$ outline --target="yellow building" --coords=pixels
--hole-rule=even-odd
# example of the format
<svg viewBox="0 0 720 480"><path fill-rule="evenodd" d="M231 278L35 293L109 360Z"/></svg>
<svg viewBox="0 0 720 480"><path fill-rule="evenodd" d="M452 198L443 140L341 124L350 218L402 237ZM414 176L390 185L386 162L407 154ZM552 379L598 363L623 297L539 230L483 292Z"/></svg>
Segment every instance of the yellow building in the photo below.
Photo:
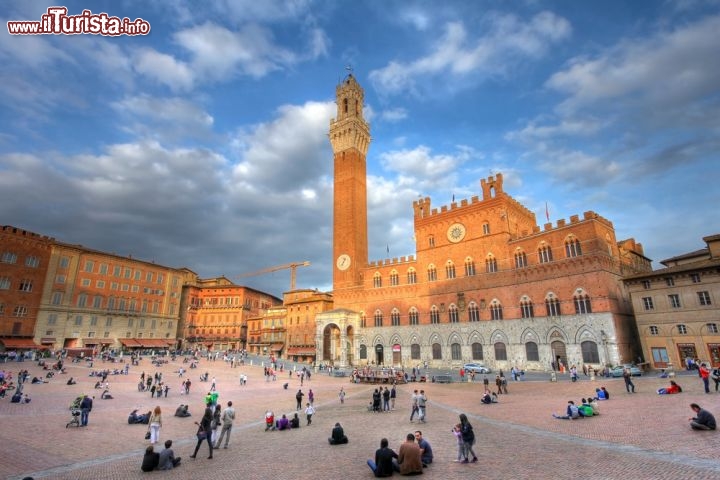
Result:
<svg viewBox="0 0 720 480"><path fill-rule="evenodd" d="M630 293L639 331L644 356L654 368L685 368L687 358L709 362L715 367L720 366L720 305L720 234L704 237L705 248L677 256L660 262L666 268L627 277L625 283Z"/></svg>

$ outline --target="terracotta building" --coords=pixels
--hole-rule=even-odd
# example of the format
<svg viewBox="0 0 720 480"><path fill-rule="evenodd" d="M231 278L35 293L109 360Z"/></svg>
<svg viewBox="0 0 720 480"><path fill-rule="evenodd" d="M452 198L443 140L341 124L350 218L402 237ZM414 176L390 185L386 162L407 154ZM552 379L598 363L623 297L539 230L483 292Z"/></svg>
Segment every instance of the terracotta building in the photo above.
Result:
<svg viewBox="0 0 720 480"><path fill-rule="evenodd" d="M3 226L0 232L0 343L5 350L26 350L40 347L34 341L34 332L40 309L42 291L51 253L51 246L54 239L11 226Z"/></svg>
<svg viewBox="0 0 720 480"><path fill-rule="evenodd" d="M248 319L257 316L281 303L280 299L271 295L248 287L236 285L224 276L210 279L199 279L195 282L187 285L184 292L183 315L181 319L181 337L185 340L183 348L205 348L218 351L247 349L248 339Z"/></svg>
<svg viewBox="0 0 720 480"><path fill-rule="evenodd" d="M631 240L617 241L612 222L591 211L539 227L534 214L504 190L502 173L481 180L479 195L436 208L428 197L413 202L415 255L368 261L366 156L370 141L369 127L363 116L363 90L351 74L336 89L337 117L331 121L329 138L334 152L333 310L317 316L316 340L318 360L342 365L373 364L408 366L423 363L440 367L459 367L463 362L476 361L506 369L514 365L528 369L544 369L575 364L614 364L636 360L640 349L629 297L622 281L622 276L651 270L650 261L643 254L642 246Z"/></svg>
<svg viewBox="0 0 720 480"><path fill-rule="evenodd" d="M315 317L320 313L331 310L333 306L333 298L331 294L317 290L301 289L284 293L283 303L287 312L286 325L286 358L294 361L311 363L315 361Z"/></svg>
<svg viewBox="0 0 720 480"><path fill-rule="evenodd" d="M720 305L720 234L704 237L705 248L677 256L660 262L666 268L627 277L625 283L630 293L638 325L643 353L654 368L685 368L687 358L709 362L715 367L720 366Z"/></svg>
<svg viewBox="0 0 720 480"><path fill-rule="evenodd" d="M53 244L42 292L42 299L35 332L36 342L53 349L92 348L96 351L125 348L131 349L144 348L167 349L176 345L182 286L197 277L191 270L170 268L145 261L55 241Z"/></svg>

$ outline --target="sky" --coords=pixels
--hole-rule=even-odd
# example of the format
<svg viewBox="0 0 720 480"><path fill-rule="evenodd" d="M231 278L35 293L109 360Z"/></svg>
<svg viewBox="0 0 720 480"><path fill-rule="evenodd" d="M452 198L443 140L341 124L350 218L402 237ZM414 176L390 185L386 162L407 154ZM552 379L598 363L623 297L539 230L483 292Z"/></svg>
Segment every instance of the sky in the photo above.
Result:
<svg viewBox="0 0 720 480"><path fill-rule="evenodd" d="M434 208L481 194L480 179L502 171L506 191L535 213L539 225L545 223L545 205L552 222L591 210L613 222L618 240L634 238L654 262L705 247L702 237L720 232L720 79L720 0L483 1L211 0L203 3L183 0L55 1L4 1L0 39L0 223L55 237L61 241L175 267L188 267L204 278L224 275L235 282L278 295L290 288L289 270L245 278L239 275L286 263L309 261L311 265L297 269L297 288L332 289L332 152L328 139L329 122L335 115L335 88L350 69L365 90L365 111L373 139L367 156L370 261L415 254L412 201L430 195ZM9 35L7 21L39 20L50 5L64 5L73 16L85 10L149 22L149 35Z"/></svg>

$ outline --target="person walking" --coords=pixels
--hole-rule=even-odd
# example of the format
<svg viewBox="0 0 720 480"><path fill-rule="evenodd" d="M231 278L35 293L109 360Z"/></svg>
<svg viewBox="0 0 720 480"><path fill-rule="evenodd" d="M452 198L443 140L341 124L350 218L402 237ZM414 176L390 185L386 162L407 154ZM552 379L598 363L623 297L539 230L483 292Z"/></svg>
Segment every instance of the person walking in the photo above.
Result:
<svg viewBox="0 0 720 480"><path fill-rule="evenodd" d="M632 381L632 377L631 372L629 368L625 368L623 371L623 376L625 383L627 393L635 393L635 386L633 382Z"/></svg>
<svg viewBox="0 0 720 480"><path fill-rule="evenodd" d="M304 394L300 388L296 394L296 410L301 410L302 406L302 402Z"/></svg>
<svg viewBox="0 0 720 480"><path fill-rule="evenodd" d="M225 442L224 449L227 449L229 444L230 436L231 431L235 417L235 411L233 407L232 401L228 401L227 406L223 412L221 416L222 428L220 434L214 447L215 449L219 449L222 442L223 438L225 438Z"/></svg>
<svg viewBox="0 0 720 480"><path fill-rule="evenodd" d="M395 409L396 391L396 387L394 382L393 384L390 391L390 407L393 412Z"/></svg>
<svg viewBox="0 0 720 480"><path fill-rule="evenodd" d="M415 414L418 413L418 390L414 390L412 395L411 398L411 411L410 420L412 423Z"/></svg>
<svg viewBox="0 0 720 480"><path fill-rule="evenodd" d="M463 443L463 456L464 458L461 463L469 463L469 457L471 453L473 457L472 462L477 462L478 460L477 456L472 448L475 442L475 438L472 426L469 422L467 417L464 413L459 415L460 423L460 427Z"/></svg>
<svg viewBox="0 0 720 480"><path fill-rule="evenodd" d="M160 406L156 406L151 415L149 420L150 442L152 446L159 442L159 433L162 426L162 421L161 410Z"/></svg>
<svg viewBox="0 0 720 480"><path fill-rule="evenodd" d="M196 434L198 440L194 452L189 458L196 458L197 453L203 441L207 441L209 448L209 455L208 459L213 459L213 446L211 440L211 424L213 416L212 408L206 407L204 414L200 422L195 422L195 424L199 426Z"/></svg>
<svg viewBox="0 0 720 480"><path fill-rule="evenodd" d="M417 398L418 404L418 417L421 422L424 423L426 422L426 412L427 398L425 394L424 390L420 390L420 392Z"/></svg>
<svg viewBox="0 0 720 480"><path fill-rule="evenodd" d="M307 403L305 411L307 423L306 425L309 426L312 422L312 417L315 412L314 406L312 404L308 403Z"/></svg>
<svg viewBox="0 0 720 480"><path fill-rule="evenodd" d="M344 405L344 401L346 393L343 388L342 386L341 388L338 395L340 400L340 403Z"/></svg>

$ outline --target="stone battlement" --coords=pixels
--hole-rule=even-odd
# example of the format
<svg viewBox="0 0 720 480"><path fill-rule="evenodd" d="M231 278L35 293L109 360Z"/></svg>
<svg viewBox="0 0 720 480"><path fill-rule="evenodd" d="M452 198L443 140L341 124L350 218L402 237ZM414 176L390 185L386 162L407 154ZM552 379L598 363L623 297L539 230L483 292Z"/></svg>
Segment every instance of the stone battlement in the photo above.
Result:
<svg viewBox="0 0 720 480"><path fill-rule="evenodd" d="M414 262L416 261L414 255L409 255L407 256L395 257L391 259L376 260L369 262L369 267L379 267L393 265L399 265Z"/></svg>

